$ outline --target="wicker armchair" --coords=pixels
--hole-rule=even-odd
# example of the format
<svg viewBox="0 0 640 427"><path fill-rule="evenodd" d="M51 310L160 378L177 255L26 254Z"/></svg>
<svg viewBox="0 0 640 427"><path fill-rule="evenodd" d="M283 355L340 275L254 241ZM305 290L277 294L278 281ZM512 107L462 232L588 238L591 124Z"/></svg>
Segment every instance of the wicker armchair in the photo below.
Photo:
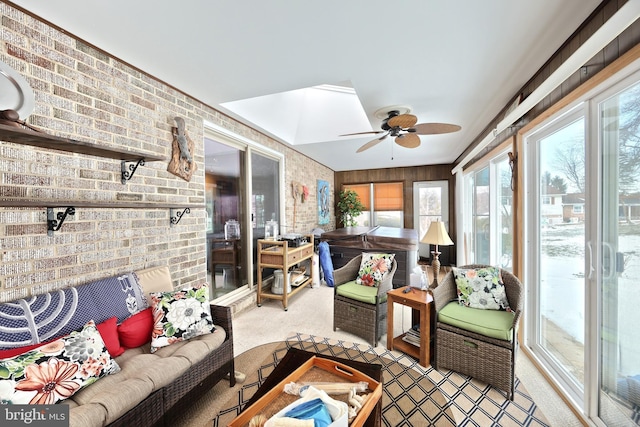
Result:
<svg viewBox="0 0 640 427"><path fill-rule="evenodd" d="M397 262L393 260L391 269L377 288L371 288L367 290L376 290L374 297L374 303L368 303L344 296L339 294L339 286L354 281L357 277L360 267L362 255L359 255L340 268L334 271L334 314L333 327L334 331L338 328L344 331L352 333L367 340L374 348L386 330L387 304L387 292L392 289L393 277L397 268Z"/></svg>
<svg viewBox="0 0 640 427"><path fill-rule="evenodd" d="M457 290L453 272L448 272L441 284L433 290L434 306L436 313L435 358L434 369L450 369L470 376L505 391L508 399L513 400L515 389L515 361L518 344L517 339L517 332L519 320L523 309L523 286L516 276L505 270L501 269L501 274L510 308L514 311L513 322L509 331L511 336L509 340L497 339L456 327L440 321L440 311L448 304L453 301L457 301ZM459 268L478 268L487 267L486 265L467 265ZM465 308L465 310L486 311L472 308Z"/></svg>

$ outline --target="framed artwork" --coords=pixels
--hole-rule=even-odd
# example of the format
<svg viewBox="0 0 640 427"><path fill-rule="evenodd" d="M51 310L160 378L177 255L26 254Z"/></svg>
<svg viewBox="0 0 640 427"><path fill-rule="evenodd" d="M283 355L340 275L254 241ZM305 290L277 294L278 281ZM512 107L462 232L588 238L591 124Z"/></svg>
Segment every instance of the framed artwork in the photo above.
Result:
<svg viewBox="0 0 640 427"><path fill-rule="evenodd" d="M318 211L318 225L324 225L329 223L330 203L330 190L328 181L321 180L317 180L317 189Z"/></svg>

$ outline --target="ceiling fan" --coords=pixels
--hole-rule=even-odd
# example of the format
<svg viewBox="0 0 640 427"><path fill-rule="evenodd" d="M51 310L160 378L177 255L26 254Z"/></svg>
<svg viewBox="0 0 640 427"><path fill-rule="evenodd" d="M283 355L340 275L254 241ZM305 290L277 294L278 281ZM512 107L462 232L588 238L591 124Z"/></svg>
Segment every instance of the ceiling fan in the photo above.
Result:
<svg viewBox="0 0 640 427"><path fill-rule="evenodd" d="M385 117L381 126L382 131L374 131L362 132L340 135L345 136L385 133L380 137L368 142L360 147L356 152L359 153L371 148L390 136L395 137L395 142L399 145L406 148L415 148L419 146L421 142L418 135L427 135L449 133L458 131L462 128L457 125L442 123L423 123L417 124L417 118L414 114L402 113L398 110L391 110L386 113L388 117Z"/></svg>

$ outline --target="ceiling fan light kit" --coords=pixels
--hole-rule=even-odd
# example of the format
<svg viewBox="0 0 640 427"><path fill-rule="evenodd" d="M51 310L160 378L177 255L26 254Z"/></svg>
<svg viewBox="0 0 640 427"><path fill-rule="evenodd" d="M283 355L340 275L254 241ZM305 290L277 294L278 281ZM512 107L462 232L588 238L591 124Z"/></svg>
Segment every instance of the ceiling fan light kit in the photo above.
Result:
<svg viewBox="0 0 640 427"><path fill-rule="evenodd" d="M395 106L380 109L375 112L376 117L383 119L381 127L382 131L369 131L346 134L340 136L346 136L384 133L384 135L366 143L357 149L357 153L365 151L383 141L387 136L391 136L395 137L395 143L405 148L417 148L421 143L420 139L418 135L428 135L450 133L459 131L461 127L457 125L445 123L423 123L417 124L418 119L415 115L409 114L411 110L408 106Z"/></svg>

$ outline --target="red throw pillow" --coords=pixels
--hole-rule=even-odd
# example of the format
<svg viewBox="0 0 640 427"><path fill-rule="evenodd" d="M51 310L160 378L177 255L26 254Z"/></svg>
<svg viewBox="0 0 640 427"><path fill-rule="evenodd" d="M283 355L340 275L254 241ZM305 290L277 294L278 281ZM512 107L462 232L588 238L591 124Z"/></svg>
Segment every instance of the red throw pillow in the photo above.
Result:
<svg viewBox="0 0 640 427"><path fill-rule="evenodd" d="M47 343L37 343L39 344L34 344L21 347L14 348L2 350L0 350L0 359L7 359L27 352L38 347L45 345Z"/></svg>
<svg viewBox="0 0 640 427"><path fill-rule="evenodd" d="M108 352L112 357L116 357L125 352L125 348L121 346L118 334L117 318L113 317L97 325L97 328L104 342Z"/></svg>
<svg viewBox="0 0 640 427"><path fill-rule="evenodd" d="M128 348L136 348L150 342L153 325L153 315L150 307L131 316L123 321L117 328L120 342L123 347Z"/></svg>

